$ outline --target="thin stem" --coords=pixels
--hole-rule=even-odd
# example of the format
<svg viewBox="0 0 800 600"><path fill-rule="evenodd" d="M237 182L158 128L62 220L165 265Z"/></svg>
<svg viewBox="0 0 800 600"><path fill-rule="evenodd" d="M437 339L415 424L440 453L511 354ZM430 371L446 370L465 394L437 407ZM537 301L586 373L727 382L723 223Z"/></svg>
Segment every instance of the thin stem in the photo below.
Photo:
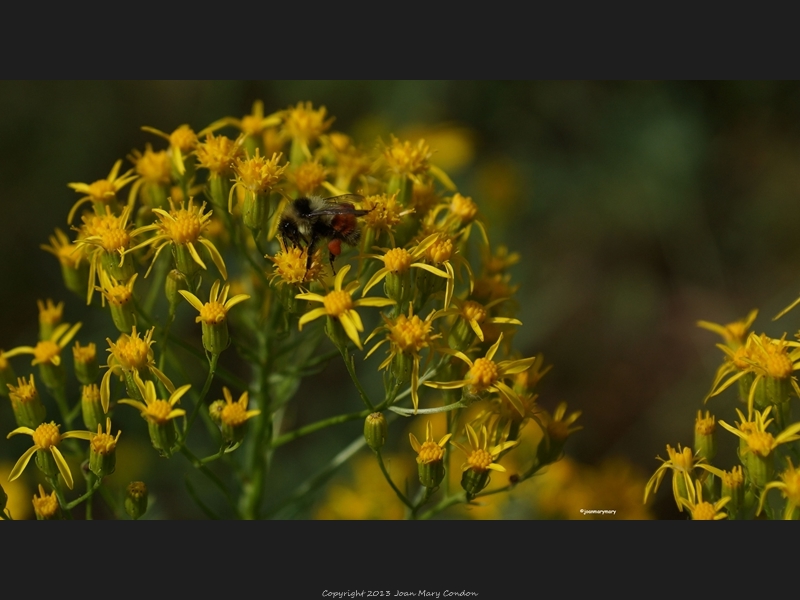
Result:
<svg viewBox="0 0 800 600"><path fill-rule="evenodd" d="M355 385L363 401L371 411L369 412L374 412L375 408L362 386L355 372L354 359L346 347L342 346L340 350L349 374Z"/></svg>
<svg viewBox="0 0 800 600"><path fill-rule="evenodd" d="M215 374L219 357L219 354L212 354L209 360L209 369L204 386L190 416L188 418L184 432L180 441L181 445L188 435L188 431L196 418L201 406L203 406L205 398L209 390Z"/></svg>
<svg viewBox="0 0 800 600"><path fill-rule="evenodd" d="M374 411L367 409L354 413L339 415L321 420L299 428L295 430L282 435L273 440L271 446L274 449L294 440L304 436L337 424L350 421L364 418Z"/></svg>
<svg viewBox="0 0 800 600"><path fill-rule="evenodd" d="M229 492L222 481L191 452L186 446L182 446L180 450L183 455L189 460L191 464L210 480L223 494L231 507L238 517L238 510Z"/></svg>
<svg viewBox="0 0 800 600"><path fill-rule="evenodd" d="M426 520L448 508L451 506L467 501L466 492L462 492L445 498L436 505L418 517L419 520Z"/></svg>
<svg viewBox="0 0 800 600"><path fill-rule="evenodd" d="M414 505L397 487L392 480L385 466L380 449L376 453L379 465L384 476L398 497L413 513L415 509Z"/></svg>
<svg viewBox="0 0 800 600"><path fill-rule="evenodd" d="M65 506L68 511L77 506L81 503L90 499L102 483L102 478L96 478L96 480L89 490L81 496ZM87 505L87 519L91 519L91 510Z"/></svg>

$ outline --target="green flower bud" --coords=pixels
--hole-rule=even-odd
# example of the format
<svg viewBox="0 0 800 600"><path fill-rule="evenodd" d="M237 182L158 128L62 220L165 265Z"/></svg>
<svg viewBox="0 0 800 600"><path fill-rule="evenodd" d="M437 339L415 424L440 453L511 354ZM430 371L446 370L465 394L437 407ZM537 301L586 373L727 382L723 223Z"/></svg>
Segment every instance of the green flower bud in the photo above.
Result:
<svg viewBox="0 0 800 600"><path fill-rule="evenodd" d="M175 309L183 298L179 292L180 290L189 291L190 287L187 277L180 271L176 269L172 269L167 275L165 281L165 293L170 306L170 310L174 312Z"/></svg>
<svg viewBox="0 0 800 600"><path fill-rule="evenodd" d="M716 442L715 431L716 427L715 418L707 410L704 418L702 412L698 410L698 415L695 422L694 441L694 448L695 454L711 462L716 454Z"/></svg>
<svg viewBox="0 0 800 600"><path fill-rule="evenodd" d="M96 428L98 432L90 441L89 469L100 478L111 474L115 471L115 450L121 431L119 431L115 437L111 435L111 423L110 418L106 418L106 431L104 434L100 425Z"/></svg>
<svg viewBox="0 0 800 600"><path fill-rule="evenodd" d="M153 447L160 452L162 456L167 457L171 456L173 447L174 447L177 439L177 435L173 418L163 423L156 423L148 420L148 430Z"/></svg>
<svg viewBox="0 0 800 600"><path fill-rule="evenodd" d="M226 402L223 400L216 400L209 405L209 414L213 422L220 426L222 422L221 417L222 411L226 405Z"/></svg>
<svg viewBox="0 0 800 600"><path fill-rule="evenodd" d="M95 384L83 386L81 397L81 411L83 423L88 431L96 431L102 424L105 420L105 414L103 410L100 391L99 387Z"/></svg>
<svg viewBox="0 0 800 600"><path fill-rule="evenodd" d="M146 485L140 481L130 482L127 488L124 504L126 512L131 518L135 520L141 518L147 510L148 502L148 490Z"/></svg>
<svg viewBox="0 0 800 600"><path fill-rule="evenodd" d="M34 429L43 422L46 415L46 410L40 398L34 382L34 377L32 374L28 383L23 377L17 380L18 386L8 385L9 396L16 422L19 427L27 427Z"/></svg>
<svg viewBox="0 0 800 600"><path fill-rule="evenodd" d="M209 352L213 354L219 354L227 348L229 344L229 337L227 323L227 319L219 323L212 323L202 322L202 340L204 348Z"/></svg>
<svg viewBox="0 0 800 600"><path fill-rule="evenodd" d="M388 433L388 428L386 420L383 414L379 412L375 412L366 417L364 425L364 436L368 445L373 451L377 451L382 448L386 441Z"/></svg>
<svg viewBox="0 0 800 600"><path fill-rule="evenodd" d="M41 484L39 484L39 496L34 495L32 502L37 520L58 520L62 518L62 513L54 490L51 494L47 494Z"/></svg>
<svg viewBox="0 0 800 600"><path fill-rule="evenodd" d="M89 385L93 383L97 380L100 371L96 353L96 345L92 343L82 347L78 341L73 345L73 352L75 372L77 379L84 385ZM90 429L93 431L94 427Z"/></svg>
<svg viewBox="0 0 800 600"><path fill-rule="evenodd" d="M725 507L729 515L729 519L734 519L744 506L745 499L744 476L742 466L736 466L730 472L725 471L721 479L721 497L730 497L731 499Z"/></svg>
<svg viewBox="0 0 800 600"><path fill-rule="evenodd" d="M489 482L489 478L490 474L488 470L478 471L471 468L464 471L462 475L461 486L466 492L468 497L473 497L486 487Z"/></svg>

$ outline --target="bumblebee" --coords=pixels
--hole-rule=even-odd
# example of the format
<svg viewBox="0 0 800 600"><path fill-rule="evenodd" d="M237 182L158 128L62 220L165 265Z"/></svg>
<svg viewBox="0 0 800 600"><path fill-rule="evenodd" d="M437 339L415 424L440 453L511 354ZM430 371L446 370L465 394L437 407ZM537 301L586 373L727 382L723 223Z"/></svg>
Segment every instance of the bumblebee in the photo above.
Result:
<svg viewBox="0 0 800 600"><path fill-rule="evenodd" d="M278 225L278 232L285 244L300 248L305 247L307 254L306 270L310 269L313 253L318 243L327 239L331 269L335 275L334 259L341 253L341 242L354 246L359 242L360 234L356 218L368 214L369 210L356 209L353 203L363 200L362 196L353 193L329 198L314 196L302 197L294 200L285 208Z"/></svg>

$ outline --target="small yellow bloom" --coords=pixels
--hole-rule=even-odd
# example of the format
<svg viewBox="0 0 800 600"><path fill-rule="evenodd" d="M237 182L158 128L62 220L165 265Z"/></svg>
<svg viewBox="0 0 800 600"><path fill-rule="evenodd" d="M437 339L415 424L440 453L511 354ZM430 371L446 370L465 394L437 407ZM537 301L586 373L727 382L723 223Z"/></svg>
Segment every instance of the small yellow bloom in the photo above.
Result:
<svg viewBox="0 0 800 600"><path fill-rule="evenodd" d="M469 447L454 441L450 442L466 454L467 459L461 466L462 471L470 470L481 473L491 470L502 472L507 470L501 465L494 462L502 452L517 445L519 440L502 442L490 448L488 444L489 436L485 425L480 428L480 432L476 433L471 425L467 424L465 428L469 444Z"/></svg>
<svg viewBox="0 0 800 600"><path fill-rule="evenodd" d="M85 257L84 249L76 242L72 242L62 230L57 228L54 235L49 236L49 245L41 244L40 248L54 255L63 267L75 269L79 266L81 262Z"/></svg>
<svg viewBox="0 0 800 600"><path fill-rule="evenodd" d="M438 443L434 441L432 430L432 424L429 419L426 426L426 441L421 445L413 433L409 433L410 442L413 448L418 454L416 460L418 464L428 464L443 460L444 456L444 448L446 444L450 439L452 435L448 433L440 439Z"/></svg>
<svg viewBox="0 0 800 600"><path fill-rule="evenodd" d="M781 491L783 496L786 500L786 506L784 512L784 520L790 520L796 517L795 512L800 503L800 471L795 468L792 463L791 458L787 457L788 466L786 470L779 476L782 481L774 481L767 484L761 496L756 514L760 514L767 496L767 492L771 489L777 489Z"/></svg>
<svg viewBox="0 0 800 600"><path fill-rule="evenodd" d="M357 280L350 282L343 290L342 286L344 278L350 269L350 265L345 265L337 274L334 281L334 290L324 296L313 293L303 293L296 295L297 299L323 303L323 306L312 310L302 316L299 320L298 325L301 331L304 324L326 315L340 322L349 339L353 341L359 349L363 348L358 334L363 331L363 324L360 317L355 309L362 306L383 307L395 304L394 300L373 297L353 300L352 294L360 285Z"/></svg>
<svg viewBox="0 0 800 600"><path fill-rule="evenodd" d="M302 249L298 247L285 248L281 240L281 250L274 257L266 255L267 259L274 263L273 272L270 276L271 283L277 280L285 284L296 285L322 280L323 270L321 262L321 250L316 250L312 258L311 264L307 269L307 249Z"/></svg>
<svg viewBox="0 0 800 600"><path fill-rule="evenodd" d="M171 181L171 162L170 158L165 150L155 152L152 148L151 144L147 143L143 154L138 150L134 150L129 158L135 165L135 169L141 178L136 184L146 183L158 185L169 185ZM137 189L131 189L131 194L135 196L135 191L138 190L138 186L133 186Z"/></svg>
<svg viewBox="0 0 800 600"><path fill-rule="evenodd" d="M198 143L198 137L188 124L183 124L169 134L148 126L143 126L142 130L155 134L167 140L170 144L169 154L173 164L177 172L182 176L186 171L184 161L184 157L193 151Z"/></svg>
<svg viewBox="0 0 800 600"><path fill-rule="evenodd" d="M67 222L71 223L78 207L87 202L93 202L97 206L103 205L107 206L116 199L116 194L126 185L137 178L137 175L132 174L132 169L118 176L122 161L120 158L113 166L107 178L95 181L91 184L81 183L69 183L68 186L76 191L85 195L76 202L69 211Z"/></svg>
<svg viewBox="0 0 800 600"><path fill-rule="evenodd" d="M509 299L507 298L500 298L492 301L484 305L474 300L461 300L458 298L452 298L457 307L447 309L441 312L442 315L457 315L462 318L464 322L468 324L471 329L482 343L485 339L481 324L486 323L510 325L522 325L521 321L517 319L505 317L490 317L489 312L493 307Z"/></svg>
<svg viewBox="0 0 800 600"><path fill-rule="evenodd" d="M754 309L744 318L734 322L723 325L703 320L697 321L697 326L719 334L730 348L734 350L743 345L748 334L749 330L758 314L758 310Z"/></svg>
<svg viewBox="0 0 800 600"><path fill-rule="evenodd" d="M226 404L220 412L220 419L223 424L233 427L240 427L249 419L260 414L261 410L247 410L248 402L248 391L243 392L238 400L234 402L231 392L227 387L223 387L223 393Z"/></svg>
<svg viewBox="0 0 800 600"><path fill-rule="evenodd" d="M38 520L50 520L58 517L60 510L55 490L49 494L46 493L42 485L38 484L39 496L34 495L32 501L35 513Z"/></svg>
<svg viewBox="0 0 800 600"><path fill-rule="evenodd" d="M145 420L156 425L162 425L175 418L186 414L186 410L173 408L191 387L190 383L173 390L167 400L159 399L152 381L143 381L137 374L134 378L137 386L144 399L144 402L128 398L120 400L118 403L130 405L138 409Z"/></svg>
<svg viewBox="0 0 800 600"><path fill-rule="evenodd" d="M39 318L40 326L46 326L50 328L60 323L62 319L64 305L63 301L58 303L57 305L49 298L46 303L40 300L37 300L37 304L39 309Z"/></svg>
<svg viewBox="0 0 800 600"><path fill-rule="evenodd" d="M305 162L298 166L290 175L290 179L294 184L297 190L301 196L306 196L315 192L325 181L329 173L328 169L315 160Z"/></svg>
<svg viewBox="0 0 800 600"><path fill-rule="evenodd" d="M493 359L503 338L501 333L497 341L490 347L485 356L473 361L462 352L443 348L441 352L454 356L465 362L470 368L465 379L451 382L425 382L425 385L439 389L451 389L464 388L470 393L478 394L486 391L499 393L514 406L521 415L525 414L526 410L518 394L503 381L507 377L527 370L535 361L537 357L496 362Z"/></svg>
<svg viewBox="0 0 800 600"><path fill-rule="evenodd" d="M210 293L208 302L203 303L193 294L184 290L179 290L179 292L199 313L195 320L196 323L216 324L220 324L226 319L227 313L230 309L237 304L250 298L250 296L245 294L238 294L229 299L227 298L231 287L229 283L225 284L219 292L221 283L218 279L212 286Z"/></svg>
<svg viewBox="0 0 800 600"><path fill-rule="evenodd" d="M209 133L204 142L199 143L195 151L199 166L207 169L212 173L218 175L229 175L233 173L233 165L235 161L243 156L244 150L242 146L243 138L241 137L236 140L232 140L225 136L215 136Z"/></svg>
<svg viewBox="0 0 800 600"><path fill-rule="evenodd" d="M309 144L313 142L330 127L335 118L325 119L328 110L323 106L315 110L311 102L300 102L294 107L290 107L283 112L284 121L283 126L283 134L298 144L307 158L311 158Z"/></svg>
<svg viewBox="0 0 800 600"><path fill-rule="evenodd" d="M274 153L270 159L260 155L259 149L252 158L235 158L233 165L233 169L236 176L236 184L232 187L229 199L229 212L232 212L233 189L240 186L249 191L258 194L268 193L280 180L289 163L281 165L282 153Z"/></svg>
<svg viewBox="0 0 800 600"><path fill-rule="evenodd" d="M397 200L397 192L390 196L385 194L379 195L373 195L365 197L361 204L361 208L369 211L363 218L363 227L365 231L374 231L376 236L382 233L386 233L394 246L394 239L393 232L396 226L401 223L403 217L414 212L412 208L404 208Z"/></svg>
<svg viewBox="0 0 800 600"><path fill-rule="evenodd" d="M446 279L450 277L449 274L423 262L428 248L436 242L439 234L434 234L421 241L415 246L409 250L402 248L383 249L384 255L368 254L364 258L374 258L383 262L384 266L375 273L367 283L363 291L362 296L389 274L401 275L407 272L412 268L419 268Z"/></svg>
<svg viewBox="0 0 800 600"><path fill-rule="evenodd" d="M83 324L79 322L71 326L67 323L60 324L53 331L48 340L39 341L35 347L25 346L18 347L4 353L5 357L11 357L23 354L31 354L35 357L30 365L44 364L48 364L57 366L61 364L60 355L61 351L73 338Z"/></svg>
<svg viewBox="0 0 800 600"><path fill-rule="evenodd" d="M90 440L94 434L88 431L72 431L60 434L59 430L60 426L53 422L40 424L35 430L28 427L19 427L10 432L6 438L19 434L26 434L32 437L34 445L24 452L13 468L9 476L9 481L13 481L21 475L34 453L38 451L46 452L51 454L60 473L69 489L73 489L73 480L71 472L67 463L57 446L64 439L74 438Z"/></svg>
<svg viewBox="0 0 800 600"><path fill-rule="evenodd" d="M205 247L223 278L227 280L227 270L221 255L212 242L205 238L203 234L208 227L213 211L204 212L207 203L203 202L198 208L190 197L187 207L183 202L176 206L174 202L170 200L171 209L169 212L154 207L153 211L159 217L160 223L139 228L135 233L154 230L159 230L156 235L126 252L132 252L139 248L149 245L155 246L155 252L151 265L145 275L147 277L160 252L166 247L172 245L177 248L177 269L188 275L192 273L191 261L204 269L208 269L198 253L195 244L199 243ZM187 251L189 256L183 256Z"/></svg>
<svg viewBox="0 0 800 600"><path fill-rule="evenodd" d="M408 141L401 142L395 136L391 136L391 144L384 148L383 157L390 171L398 175L407 176L416 182L420 182L419 176L430 169L429 160L433 154L425 140L421 139L414 145Z"/></svg>
<svg viewBox="0 0 800 600"><path fill-rule="evenodd" d="M702 496L702 485L699 480L695 482L696 486L691 488L690 499L680 498L680 504L689 510L693 520L719 520L727 518L727 514L719 511L732 499L729 497L725 497L713 504L703 501Z"/></svg>
<svg viewBox="0 0 800 600"><path fill-rule="evenodd" d="M800 422L789 426L776 436L766 430L774 420L768 417L772 409L772 405L763 411L754 410L754 419L745 419L743 414L737 409L741 422L737 422L736 428L721 420L718 423L727 430L736 435L746 443L745 451L750 452L763 458L768 457L779 445L793 441L800 440Z"/></svg>
<svg viewBox="0 0 800 600"><path fill-rule="evenodd" d="M667 460L656 457L663 462L647 483L644 494L644 503L646 503L650 492L656 492L664 476L668 470L672 470L673 474L672 483L674 499L680 511L684 509L681 501L693 493L694 487L692 476L695 469L702 469L721 477L725 475L723 471L712 466L703 458L693 454L690 448L681 448L679 443L677 451L669 445L665 446L669 457Z"/></svg>
<svg viewBox="0 0 800 600"><path fill-rule="evenodd" d="M214 131L227 125L233 126L239 129L247 136L258 137L262 135L266 129L280 124L282 111L277 112L265 117L263 100L256 100L253 104L251 113L239 119L232 117L225 117L211 124L201 132Z"/></svg>

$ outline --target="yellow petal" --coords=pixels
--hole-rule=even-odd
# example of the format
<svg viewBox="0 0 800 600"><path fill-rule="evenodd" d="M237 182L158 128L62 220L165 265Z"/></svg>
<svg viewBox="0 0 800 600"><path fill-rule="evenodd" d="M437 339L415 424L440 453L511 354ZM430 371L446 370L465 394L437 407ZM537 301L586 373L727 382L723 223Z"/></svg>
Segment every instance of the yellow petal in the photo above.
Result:
<svg viewBox="0 0 800 600"><path fill-rule="evenodd" d="M70 490L73 489L74 484L71 472L67 463L63 456L56 446L52 446L50 450L54 458L59 471L64 479L65 483Z"/></svg>

